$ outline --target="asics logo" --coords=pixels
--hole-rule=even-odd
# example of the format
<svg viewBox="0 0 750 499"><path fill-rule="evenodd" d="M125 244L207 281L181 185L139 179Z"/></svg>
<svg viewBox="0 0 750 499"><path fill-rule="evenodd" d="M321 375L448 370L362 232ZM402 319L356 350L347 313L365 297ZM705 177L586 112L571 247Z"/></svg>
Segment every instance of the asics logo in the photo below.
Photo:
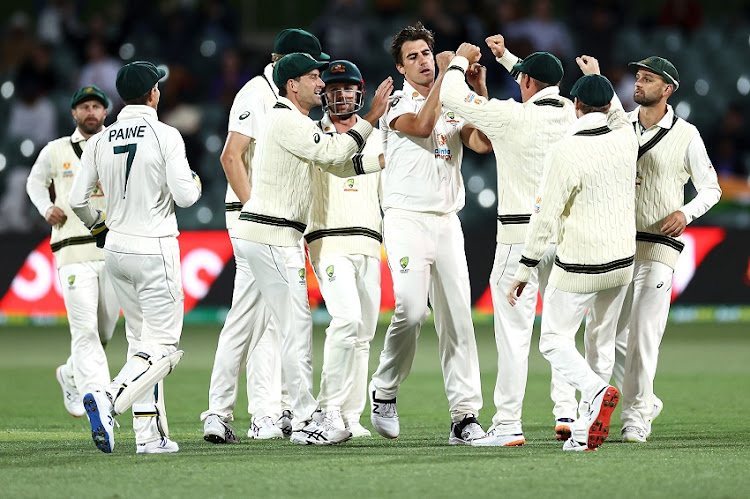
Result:
<svg viewBox="0 0 750 499"><path fill-rule="evenodd" d="M322 431L316 430L317 431L300 430L303 431L309 437L319 441L323 441L327 440Z"/></svg>

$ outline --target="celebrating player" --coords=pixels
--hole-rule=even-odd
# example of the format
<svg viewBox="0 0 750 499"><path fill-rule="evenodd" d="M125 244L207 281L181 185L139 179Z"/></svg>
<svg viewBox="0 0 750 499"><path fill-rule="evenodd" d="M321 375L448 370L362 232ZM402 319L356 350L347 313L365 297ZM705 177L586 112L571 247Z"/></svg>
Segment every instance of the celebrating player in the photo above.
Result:
<svg viewBox="0 0 750 499"><path fill-rule="evenodd" d="M321 408L339 428L350 430L353 438L370 436L370 432L358 422L365 406L370 342L375 334L380 304L380 271L381 219L379 199L380 173L343 179L315 169L313 176L313 199L310 221L305 238L308 244L310 259L332 320L326 331L324 358L318 402ZM362 108L364 101L364 81L358 67L349 61L337 60L320 75L326 86L323 101L324 116L318 124L325 134L347 133L357 122L356 113ZM374 128L365 145L363 154L378 155L382 152L380 132Z"/></svg>
<svg viewBox="0 0 750 499"><path fill-rule="evenodd" d="M489 152L492 146L483 134L450 111L442 108L439 96L444 71L453 54L443 53L438 55L440 75L435 81L434 37L419 23L401 30L392 40L391 51L397 69L405 78L403 90L395 92L390 109L380 121L387 167L383 187L384 232L386 249L394 284L395 306L378 367L370 383L371 421L378 433L387 438L396 438L400 431L396 402L397 391L411 370L421 327L429 314L428 299L434 310L443 374L452 422L448 443L465 445L485 434L476 418L482 405L481 385L476 344L471 314L470 284L461 225L457 213L465 204L465 192L460 170L464 144L478 152Z"/></svg>

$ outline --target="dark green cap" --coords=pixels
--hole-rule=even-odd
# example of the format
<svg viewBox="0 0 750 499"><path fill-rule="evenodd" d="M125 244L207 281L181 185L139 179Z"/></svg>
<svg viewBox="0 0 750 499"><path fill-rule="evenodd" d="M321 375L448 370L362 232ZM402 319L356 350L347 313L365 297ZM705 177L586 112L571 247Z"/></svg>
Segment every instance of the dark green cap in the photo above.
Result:
<svg viewBox="0 0 750 499"><path fill-rule="evenodd" d="M309 54L318 61L326 61L330 60L330 56L322 51L321 45L318 39L310 32L296 28L285 29L278 34L275 40L274 45L273 52L277 54L290 54L300 52Z"/></svg>
<svg viewBox="0 0 750 499"><path fill-rule="evenodd" d="M602 107L608 105L611 101L614 95L614 90L612 85L606 77L596 74L589 74L582 77L576 82L571 90L571 96L576 97L584 104L595 107Z"/></svg>
<svg viewBox="0 0 750 499"><path fill-rule="evenodd" d="M135 61L124 66L119 69L116 78L116 88L121 98L125 101L132 100L142 96L151 90L157 82L166 76L166 71L156 67L153 63L146 61Z"/></svg>
<svg viewBox="0 0 750 499"><path fill-rule="evenodd" d="M640 61L628 63L628 67L637 71L638 68L645 68L659 75L664 79L666 83L674 85L676 91L679 87L679 75L674 65L667 59L657 56L651 56Z"/></svg>
<svg viewBox="0 0 750 499"><path fill-rule="evenodd" d="M93 100L91 99L99 100L105 108L109 107L110 101L101 89L94 85L89 85L79 88L73 95L71 99L71 109L73 109L79 104L88 100Z"/></svg>
<svg viewBox="0 0 750 499"><path fill-rule="evenodd" d="M354 63L346 60L337 60L331 62L329 67L321 73L321 78L326 84L333 83L352 83L359 84L362 89L364 89L364 81L360 71Z"/></svg>
<svg viewBox="0 0 750 499"><path fill-rule="evenodd" d="M329 64L328 62L320 62L316 60L308 53L293 53L285 56L275 63L273 70L273 80L277 87L284 87L288 80L301 76L315 69L323 70L327 68Z"/></svg>
<svg viewBox="0 0 750 499"><path fill-rule="evenodd" d="M526 74L535 79L554 86L562 80L564 73L563 67L559 59L555 56L547 52L535 52L514 65L512 69Z"/></svg>

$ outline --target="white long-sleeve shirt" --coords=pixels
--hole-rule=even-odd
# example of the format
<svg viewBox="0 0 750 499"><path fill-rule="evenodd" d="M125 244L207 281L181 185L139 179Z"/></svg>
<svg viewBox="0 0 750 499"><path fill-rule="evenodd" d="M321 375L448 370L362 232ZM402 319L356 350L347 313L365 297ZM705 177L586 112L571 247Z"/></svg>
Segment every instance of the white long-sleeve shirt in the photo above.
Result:
<svg viewBox="0 0 750 499"><path fill-rule="evenodd" d="M585 293L625 285L632 279L635 250L635 168L638 144L622 111L618 110L620 119L599 113L589 113L577 120L568 136L553 146L545 159L544 170L535 208L526 237L524 250L515 278L522 282L528 281L532 268L538 264L557 228L557 254L549 282L551 286L568 292Z"/></svg>
<svg viewBox="0 0 750 499"><path fill-rule="evenodd" d="M243 156L244 165L247 169L250 178L256 144L264 125L264 117L267 111L274 105L278 98L278 89L272 80L273 64L267 64L262 74L255 77L248 81L240 90L235 97L230 112L227 131L241 134L251 139L250 143ZM239 217L242 206L236 194L228 183L225 200L226 226L231 236L233 227Z"/></svg>
<svg viewBox="0 0 750 499"><path fill-rule="evenodd" d="M381 171L378 156L364 156L360 154L373 127L365 120L358 119L357 124L344 134L326 134L307 116L301 113L290 100L280 97L277 103L265 116L265 125L257 145L251 180L253 194L243 207L238 221L233 228L233 237L275 246L297 246L307 226L312 197L311 191L313 168L317 167L340 177L345 177Z"/></svg>
<svg viewBox="0 0 750 499"><path fill-rule="evenodd" d="M128 105L119 113L117 121L87 141L81 160L81 170L73 185L69 200L71 208L88 228L97 222L98 212L91 206L90 196L99 181L106 194L106 226L113 232L144 237L165 237L179 235L173 206L189 207L199 199L201 194L201 185L193 176L186 156L184 142L178 130L159 121L155 109L144 105Z"/></svg>
<svg viewBox="0 0 750 499"><path fill-rule="evenodd" d="M103 251L95 246L95 241L89 230L74 214L68 203L68 197L74 180L80 169L80 156L86 140L77 127L72 135L59 138L47 144L40 152L31 170L26 184L27 192L32 202L43 217L51 207L56 206L61 209L67 218L63 223L52 227L50 243L58 268L73 263L103 260ZM105 210L105 201L103 192L97 186L92 193L91 202L94 209ZM55 190L55 202L51 200L49 188L53 182Z"/></svg>
<svg viewBox="0 0 750 499"><path fill-rule="evenodd" d="M497 242L507 244L522 243L524 239L542 174L544 159L551 146L563 138L576 119L573 103L559 94L559 87L553 86L542 89L524 103L513 100L484 99L469 88L464 77L469 62L466 58L457 56L450 63L450 68L461 68L447 71L442 82L440 97L443 104L484 133L492 142L497 164L497 220ZM507 51L503 59L499 60L508 70L517 58Z"/></svg>
<svg viewBox="0 0 750 499"><path fill-rule="evenodd" d="M668 105L666 114L659 122L644 131L637 120L640 107L628 114L640 146L636 182L636 194L637 260L658 261L674 268L683 245L681 237L675 238L663 235L660 230L669 214L679 210L683 212L688 224L702 215L720 200L721 192L716 172L712 165L698 130L691 124L675 116L673 109ZM684 186L690 178L698 194L688 203L684 204Z"/></svg>

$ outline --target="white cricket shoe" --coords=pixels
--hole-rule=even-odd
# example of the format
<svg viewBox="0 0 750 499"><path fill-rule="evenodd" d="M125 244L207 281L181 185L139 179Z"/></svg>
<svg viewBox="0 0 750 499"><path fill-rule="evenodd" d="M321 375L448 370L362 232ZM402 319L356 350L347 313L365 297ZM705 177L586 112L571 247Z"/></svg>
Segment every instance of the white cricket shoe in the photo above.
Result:
<svg viewBox="0 0 750 499"><path fill-rule="evenodd" d="M204 423L204 440L216 444L236 444L240 442L229 423L225 422L219 415L211 414L206 419Z"/></svg>
<svg viewBox="0 0 750 499"><path fill-rule="evenodd" d="M663 401L654 394L654 402L651 420L647 423L646 434L647 437L650 436L652 429L652 424L655 419L660 415L662 411L664 406Z"/></svg>
<svg viewBox="0 0 750 499"><path fill-rule="evenodd" d="M634 426L627 426L622 429L622 442L631 443L645 443L647 440L647 434L645 430L641 428Z"/></svg>
<svg viewBox="0 0 750 499"><path fill-rule="evenodd" d="M346 429L352 433L352 438L356 438L371 437L371 432L367 429L358 421L346 423Z"/></svg>
<svg viewBox="0 0 750 499"><path fill-rule="evenodd" d="M473 446L485 446L489 447L506 446L506 447L521 446L525 445L525 439L523 433L516 431L512 433L503 432L501 428L497 426L489 428L491 429L482 437L475 439L469 443Z"/></svg>
<svg viewBox="0 0 750 499"><path fill-rule="evenodd" d="M82 399L75 385L65 378L61 371L64 366L64 364L56 368L55 376L62 390L64 406L71 416L78 418L83 416L87 413L82 403Z"/></svg>
<svg viewBox="0 0 750 499"><path fill-rule="evenodd" d="M114 407L107 393L102 391L94 391L96 392L86 394L83 399L83 404L89 419L91 426L92 438L97 448L105 453L111 453L115 445L114 428L116 423L113 412Z"/></svg>
<svg viewBox="0 0 750 499"><path fill-rule="evenodd" d="M292 423L293 415L290 410L283 410L281 417L275 423L277 427L281 429L284 438L290 438L292 431Z"/></svg>
<svg viewBox="0 0 750 499"><path fill-rule="evenodd" d="M564 441L570 438L571 436L572 427L575 421L573 418L557 418L555 426L555 436L556 440L560 440Z"/></svg>
<svg viewBox="0 0 750 499"><path fill-rule="evenodd" d="M276 426L273 420L269 415L261 418L252 417L251 426L248 431L248 437L257 440L280 439L284 436L282 429Z"/></svg>
<svg viewBox="0 0 750 499"><path fill-rule="evenodd" d="M589 404L589 409L587 413L582 416L583 422L588 429L586 446L591 449L595 449L602 445L608 436L611 416L619 400L620 395L618 389L611 385L607 385L600 390L594 397ZM567 442L574 439L571 437Z"/></svg>
<svg viewBox="0 0 750 499"><path fill-rule="evenodd" d="M396 407L396 398L390 399L380 399L376 398L376 392L374 386L370 382L369 390L371 414L371 423L375 429L381 436L391 439L397 438L400 430L399 419Z"/></svg>
<svg viewBox="0 0 750 499"><path fill-rule="evenodd" d="M291 442L302 445L332 445L342 443L350 439L352 435L350 431L337 428L332 420L326 415L319 421L314 418L303 428L292 432L290 439Z"/></svg>
<svg viewBox="0 0 750 499"><path fill-rule="evenodd" d="M563 451L576 451L580 452L585 451L596 451L596 448L591 448L585 443L577 442L572 438L568 438L570 439L566 440L562 448Z"/></svg>
<svg viewBox="0 0 750 499"><path fill-rule="evenodd" d="M346 425L339 410L331 410L323 413L324 419L327 419L330 424L335 428L339 430L347 430Z"/></svg>
<svg viewBox="0 0 750 499"><path fill-rule="evenodd" d="M471 445L474 440L484 437L486 434L474 415L468 414L459 422L452 422L449 438L449 445Z"/></svg>
<svg viewBox="0 0 750 499"><path fill-rule="evenodd" d="M175 453L179 451L179 447L177 443L166 437L163 437L162 439L143 444L137 444L136 449L136 454L150 454L171 453Z"/></svg>

